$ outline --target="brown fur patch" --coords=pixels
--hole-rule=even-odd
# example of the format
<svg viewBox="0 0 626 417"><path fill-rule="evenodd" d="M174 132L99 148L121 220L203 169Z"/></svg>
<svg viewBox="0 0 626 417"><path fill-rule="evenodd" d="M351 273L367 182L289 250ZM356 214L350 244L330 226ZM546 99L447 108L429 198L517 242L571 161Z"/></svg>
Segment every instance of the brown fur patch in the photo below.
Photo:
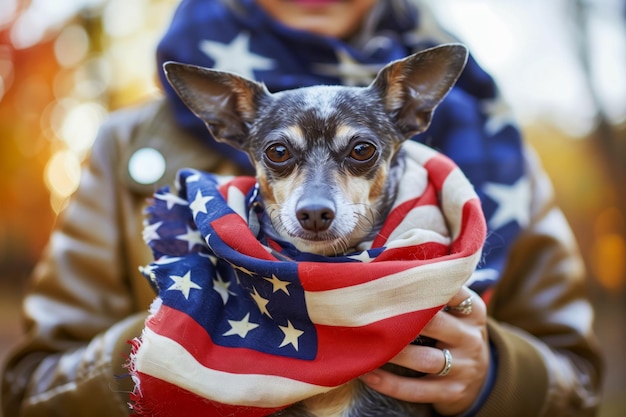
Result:
<svg viewBox="0 0 626 417"><path fill-rule="evenodd" d="M265 171L261 163L257 163L256 168L257 176L256 174L257 181L259 185L259 189L264 202L266 206L272 205L276 203L274 196L272 192L272 188L270 184L270 180L268 179Z"/></svg>
<svg viewBox="0 0 626 417"><path fill-rule="evenodd" d="M288 177L277 179L271 179L267 177L266 168L260 163L256 164L257 179L260 192L266 206L267 207L274 205L282 205L293 192L293 190L300 186L303 181L303 175L298 169L294 170Z"/></svg>
<svg viewBox="0 0 626 417"><path fill-rule="evenodd" d="M383 165L376 171L376 175L371 182L371 185L369 195L369 201L373 203L378 201L384 194L385 189L387 180L388 172L387 165Z"/></svg>
<svg viewBox="0 0 626 417"><path fill-rule="evenodd" d="M244 120L251 120L255 118L257 114L257 95L261 90L261 88L251 88L250 83L237 77L231 77L231 81L234 87L234 91L236 94L236 101L237 99L236 108L241 114Z"/></svg>
<svg viewBox="0 0 626 417"><path fill-rule="evenodd" d="M343 385L324 394L320 394L303 401L304 404L307 410L316 416L335 417L343 416L345 410L348 409L352 402L352 400L358 390L358 381L352 381Z"/></svg>
<svg viewBox="0 0 626 417"><path fill-rule="evenodd" d="M386 86L385 105L386 110L390 112L398 109L402 107L405 99L404 97L405 93L403 84L403 80L406 78L404 72L404 65L401 63L396 63L388 68L386 72L385 82Z"/></svg>

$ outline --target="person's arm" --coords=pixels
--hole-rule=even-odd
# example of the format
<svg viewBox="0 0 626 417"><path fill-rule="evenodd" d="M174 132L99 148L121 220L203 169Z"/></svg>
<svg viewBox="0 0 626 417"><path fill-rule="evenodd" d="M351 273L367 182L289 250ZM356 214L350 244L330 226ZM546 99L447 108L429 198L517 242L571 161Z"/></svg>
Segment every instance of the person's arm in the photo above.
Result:
<svg viewBox="0 0 626 417"><path fill-rule="evenodd" d="M528 171L531 179L532 199L530 224L513 246L507 267L489 306L489 336L495 346L498 356L498 374L490 395L478 416L514 415L553 416L593 416L598 408L602 369L601 357L593 331L593 310L586 292L584 268L574 238L565 218L555 203L551 185L534 154L528 152Z"/></svg>
<svg viewBox="0 0 626 417"><path fill-rule="evenodd" d="M69 205L60 218L44 256L35 269L33 279L24 301L26 335L11 355L3 372L2 387L2 408L4 415L15 417L38 416L125 416L129 414L127 401L131 378L119 379L115 376L125 373L122 364L125 360L123 353L130 351L127 341L140 334L146 313L132 315L137 307L133 301L127 270L120 215L120 194L115 169L119 157L114 128L104 126L96 141L89 163L83 171L80 186Z"/></svg>

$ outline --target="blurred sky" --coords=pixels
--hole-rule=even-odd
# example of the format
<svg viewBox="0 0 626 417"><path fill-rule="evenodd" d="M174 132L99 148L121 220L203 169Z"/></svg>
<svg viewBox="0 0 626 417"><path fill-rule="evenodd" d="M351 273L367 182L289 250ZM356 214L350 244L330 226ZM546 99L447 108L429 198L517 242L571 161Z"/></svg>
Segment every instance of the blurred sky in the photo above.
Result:
<svg viewBox="0 0 626 417"><path fill-rule="evenodd" d="M576 136L588 134L593 125L595 110L584 77L583 69L577 55L581 27L575 19L575 0L438 0L431 1L442 21L468 43L478 59L499 81L504 93L522 121L530 122L536 119L553 120L559 127ZM593 77L592 81L600 96L604 110L613 123L617 123L626 119L626 42L624 0L585 0L580 2L589 10L588 28L591 42L594 46L591 55Z"/></svg>

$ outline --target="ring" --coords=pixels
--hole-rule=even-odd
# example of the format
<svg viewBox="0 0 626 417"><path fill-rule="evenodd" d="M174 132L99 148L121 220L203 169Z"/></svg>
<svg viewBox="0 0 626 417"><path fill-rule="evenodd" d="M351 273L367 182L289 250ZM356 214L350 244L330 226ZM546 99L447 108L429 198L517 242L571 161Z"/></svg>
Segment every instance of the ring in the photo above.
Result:
<svg viewBox="0 0 626 417"><path fill-rule="evenodd" d="M470 315L472 311L472 309L473 297L471 296L466 299L456 306L447 306L446 311L453 311L458 313L462 315Z"/></svg>
<svg viewBox="0 0 626 417"><path fill-rule="evenodd" d="M443 369L436 375L441 377L445 376L449 373L452 366L452 356L449 350L444 348L443 350L442 348L442 352L444 356L445 362Z"/></svg>

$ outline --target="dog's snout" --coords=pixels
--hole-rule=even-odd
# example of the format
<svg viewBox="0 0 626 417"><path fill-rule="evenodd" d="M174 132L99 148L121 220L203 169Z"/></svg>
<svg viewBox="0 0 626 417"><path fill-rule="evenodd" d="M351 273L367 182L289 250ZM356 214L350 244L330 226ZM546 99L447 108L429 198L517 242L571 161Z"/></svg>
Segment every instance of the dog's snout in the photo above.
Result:
<svg viewBox="0 0 626 417"><path fill-rule="evenodd" d="M331 201L313 201L308 199L300 200L296 212L297 218L300 224L305 230L313 232L321 232L327 230L330 226L335 217L335 211Z"/></svg>

